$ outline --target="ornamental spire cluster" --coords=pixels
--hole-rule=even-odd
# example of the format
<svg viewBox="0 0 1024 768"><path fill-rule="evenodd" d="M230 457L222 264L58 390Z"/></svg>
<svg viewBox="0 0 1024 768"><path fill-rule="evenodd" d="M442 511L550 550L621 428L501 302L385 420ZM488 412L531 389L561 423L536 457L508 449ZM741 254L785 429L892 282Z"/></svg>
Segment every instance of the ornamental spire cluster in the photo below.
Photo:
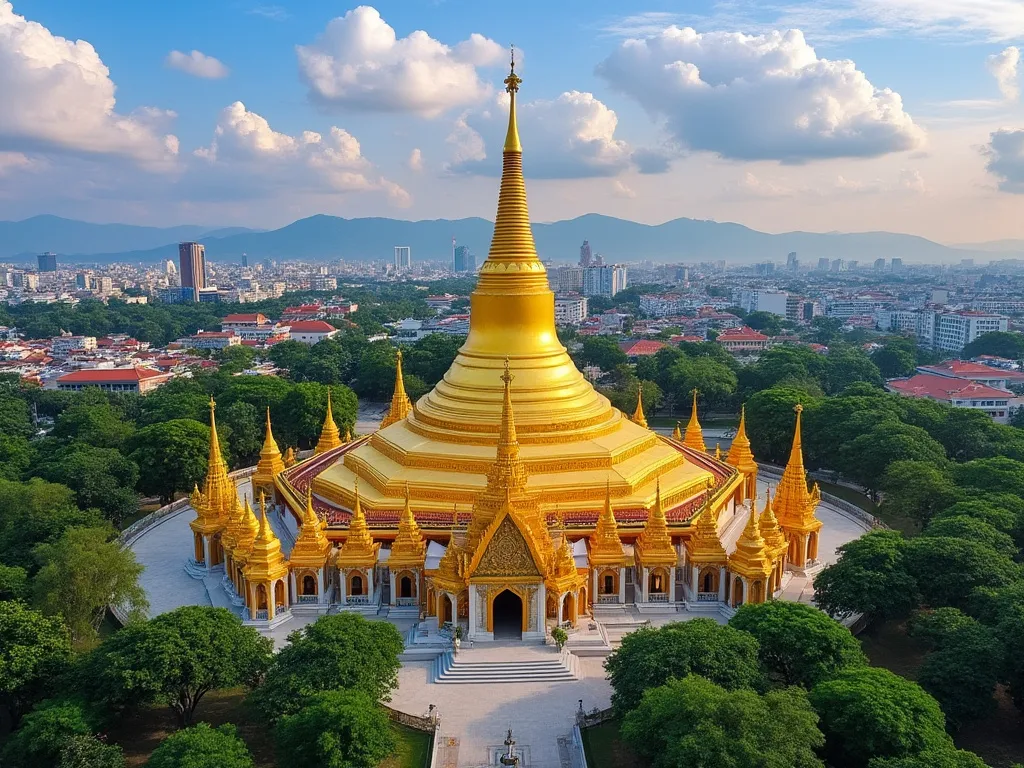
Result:
<svg viewBox="0 0 1024 768"><path fill-rule="evenodd" d="M331 393L328 387L327 398L327 407L326 414L320 436L314 451L314 455L320 454L338 447L342 445L339 430L333 416Z"/></svg>
<svg viewBox="0 0 1024 768"><path fill-rule="evenodd" d="M402 352L399 348L396 357L396 370L393 394L389 411L386 417L382 420L381 429L406 418L412 410L412 405L406 393L404 385L402 361Z"/></svg>
<svg viewBox="0 0 1024 768"><path fill-rule="evenodd" d="M656 496L654 505L648 514L648 518L635 546L638 559L644 567L650 567L654 565L675 565L678 559L676 551L672 544L662 503L660 479L656 486Z"/></svg>
<svg viewBox="0 0 1024 768"><path fill-rule="evenodd" d="M683 442L685 446L702 453L706 453L706 446L704 441L702 429L698 419L697 398L698 391L695 387L692 392L693 399L691 416L687 425Z"/></svg>
<svg viewBox="0 0 1024 768"><path fill-rule="evenodd" d="M643 406L643 395L642 382L640 382L638 386L637 401L636 408L630 419L635 423L644 428L648 428L648 423L645 417Z"/></svg>
<svg viewBox="0 0 1024 768"><path fill-rule="evenodd" d="M610 483L606 481L606 493L604 507L600 514L594 531L590 537L590 554L592 563L603 565L617 565L625 562L625 552L618 531L617 522L611 505Z"/></svg>

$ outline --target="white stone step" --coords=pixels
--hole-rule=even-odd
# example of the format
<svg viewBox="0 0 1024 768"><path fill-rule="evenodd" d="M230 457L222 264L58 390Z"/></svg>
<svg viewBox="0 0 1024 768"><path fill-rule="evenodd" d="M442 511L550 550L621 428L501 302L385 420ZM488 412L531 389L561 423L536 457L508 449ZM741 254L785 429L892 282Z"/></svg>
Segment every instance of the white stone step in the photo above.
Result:
<svg viewBox="0 0 1024 768"><path fill-rule="evenodd" d="M512 659L504 661L470 661L454 658L449 651L437 657L433 666L433 679L435 683L458 684L506 684L526 682L570 682L578 679L578 661L571 654L565 653L541 659Z"/></svg>

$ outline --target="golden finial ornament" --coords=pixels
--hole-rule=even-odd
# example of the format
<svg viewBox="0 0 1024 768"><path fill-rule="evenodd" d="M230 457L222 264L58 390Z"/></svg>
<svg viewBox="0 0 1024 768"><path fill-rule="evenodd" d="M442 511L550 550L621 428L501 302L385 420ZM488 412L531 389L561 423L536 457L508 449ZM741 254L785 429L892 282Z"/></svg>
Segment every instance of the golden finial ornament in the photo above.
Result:
<svg viewBox="0 0 1024 768"><path fill-rule="evenodd" d="M635 423L644 428L648 428L648 423L645 417L643 406L643 382L638 382L637 402L636 407L632 415L631 420Z"/></svg>
<svg viewBox="0 0 1024 768"><path fill-rule="evenodd" d="M390 408L388 413L382 421L381 429L385 428L406 418L412 410L412 406L405 389L402 364L403 360L402 350L398 348L396 356L396 365L395 380Z"/></svg>
<svg viewBox="0 0 1024 768"><path fill-rule="evenodd" d="M339 430L333 416L331 393L329 386L327 392L327 406L325 418L319 439L314 451L315 456L338 447L342 445Z"/></svg>
<svg viewBox="0 0 1024 768"><path fill-rule="evenodd" d="M690 419L687 425L684 438L684 445L705 454L707 451L698 417L697 400L698 391L695 387L692 391L692 409Z"/></svg>

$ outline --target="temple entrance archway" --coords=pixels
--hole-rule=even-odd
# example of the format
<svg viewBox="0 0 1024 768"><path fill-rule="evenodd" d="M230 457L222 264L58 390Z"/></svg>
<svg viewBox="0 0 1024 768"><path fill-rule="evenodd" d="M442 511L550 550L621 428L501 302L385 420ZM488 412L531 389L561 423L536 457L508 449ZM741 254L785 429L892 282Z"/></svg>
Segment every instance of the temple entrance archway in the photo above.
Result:
<svg viewBox="0 0 1024 768"><path fill-rule="evenodd" d="M493 630L493 636L495 640L522 640L522 633L523 601L519 596L510 590L504 590L494 598L492 606Z"/></svg>
<svg viewBox="0 0 1024 768"><path fill-rule="evenodd" d="M410 598L413 596L412 591L412 579L408 576L403 576L400 581L399 586L399 597L404 598Z"/></svg>

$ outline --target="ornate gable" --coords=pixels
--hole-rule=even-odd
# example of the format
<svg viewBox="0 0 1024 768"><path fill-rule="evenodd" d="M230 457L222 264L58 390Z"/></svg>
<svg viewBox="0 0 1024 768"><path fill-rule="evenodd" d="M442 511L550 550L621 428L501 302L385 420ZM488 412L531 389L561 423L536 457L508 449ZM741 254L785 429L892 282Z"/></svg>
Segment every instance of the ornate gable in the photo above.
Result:
<svg viewBox="0 0 1024 768"><path fill-rule="evenodd" d="M491 537L484 544L484 548L472 572L472 577L540 577L542 573L525 536L511 516L506 514L496 527Z"/></svg>

